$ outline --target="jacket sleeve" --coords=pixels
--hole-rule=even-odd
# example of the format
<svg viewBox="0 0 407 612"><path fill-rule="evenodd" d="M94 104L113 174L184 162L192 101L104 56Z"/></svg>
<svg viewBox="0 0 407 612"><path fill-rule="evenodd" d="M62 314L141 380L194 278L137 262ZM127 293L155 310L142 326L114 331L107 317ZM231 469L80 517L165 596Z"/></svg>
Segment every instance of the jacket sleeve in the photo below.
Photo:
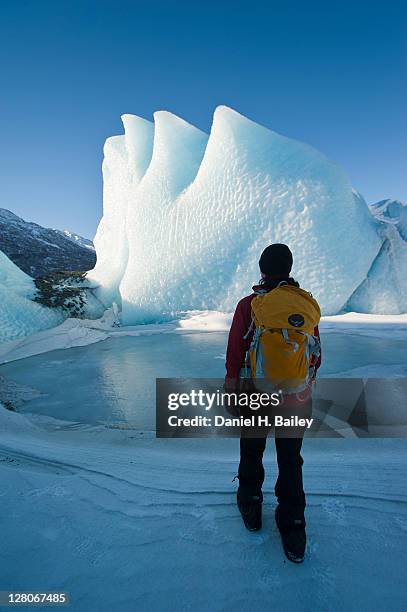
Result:
<svg viewBox="0 0 407 612"><path fill-rule="evenodd" d="M243 298L238 304L235 311L231 327L229 333L226 357L226 386L232 387L236 385L240 370L244 364L246 351L249 349L251 341L251 333L247 339L244 338L251 324L251 300L247 298Z"/></svg>

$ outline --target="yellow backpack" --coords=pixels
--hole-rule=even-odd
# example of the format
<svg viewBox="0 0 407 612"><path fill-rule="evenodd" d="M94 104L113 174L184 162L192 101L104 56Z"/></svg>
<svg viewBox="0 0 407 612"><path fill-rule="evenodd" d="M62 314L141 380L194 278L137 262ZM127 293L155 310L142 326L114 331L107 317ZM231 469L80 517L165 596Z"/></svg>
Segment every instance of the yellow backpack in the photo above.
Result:
<svg viewBox="0 0 407 612"><path fill-rule="evenodd" d="M250 375L253 379L264 377L275 388L285 393L294 393L304 391L313 375L314 366L320 353L320 345L319 340L314 334L314 329L319 323L321 314L319 305L310 293L298 287L289 285L284 281L274 289L256 296L251 302L252 314L252 325L248 333L255 327L252 342L246 358L246 374L250 366ZM310 363L313 355L313 364Z"/></svg>

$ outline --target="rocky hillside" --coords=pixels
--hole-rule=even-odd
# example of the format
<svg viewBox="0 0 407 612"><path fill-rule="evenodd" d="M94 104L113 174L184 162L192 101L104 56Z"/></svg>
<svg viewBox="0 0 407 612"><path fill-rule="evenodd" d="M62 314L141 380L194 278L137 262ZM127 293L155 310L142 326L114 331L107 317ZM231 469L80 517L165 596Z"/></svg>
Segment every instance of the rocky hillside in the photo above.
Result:
<svg viewBox="0 0 407 612"><path fill-rule="evenodd" d="M92 242L68 231L45 228L35 223L26 221L6 209L0 208L0 249L22 270L34 278L44 276L52 272L73 271L86 271L95 267L96 257Z"/></svg>

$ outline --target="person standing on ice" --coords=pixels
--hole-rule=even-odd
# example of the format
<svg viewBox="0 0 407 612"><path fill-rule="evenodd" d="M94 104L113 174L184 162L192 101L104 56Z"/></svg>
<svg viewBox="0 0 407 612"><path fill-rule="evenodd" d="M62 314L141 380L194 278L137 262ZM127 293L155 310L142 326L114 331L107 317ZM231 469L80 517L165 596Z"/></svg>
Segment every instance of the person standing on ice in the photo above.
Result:
<svg viewBox="0 0 407 612"><path fill-rule="evenodd" d="M284 244L272 244L263 251L259 261L261 276L260 284L253 287L253 293L240 300L236 308L229 334L226 358L225 390L229 392L250 388L259 390L262 381L268 383L269 388L283 390L281 414L295 414L298 408L310 414L312 402L311 386L321 362L318 324L320 317L319 306L309 293L300 288L298 283L290 276L293 260L289 247ZM285 435L275 432L278 472L275 491L278 502L275 517L281 535L285 553L290 560L297 563L303 560L306 546L305 519L304 514L306 503L303 487L301 447L304 429L299 427ZM242 430L240 442L240 461L237 476L239 480L237 503L245 525L251 531L258 531L262 525L262 487L264 479L263 455L266 445L268 431L264 428L254 436Z"/></svg>

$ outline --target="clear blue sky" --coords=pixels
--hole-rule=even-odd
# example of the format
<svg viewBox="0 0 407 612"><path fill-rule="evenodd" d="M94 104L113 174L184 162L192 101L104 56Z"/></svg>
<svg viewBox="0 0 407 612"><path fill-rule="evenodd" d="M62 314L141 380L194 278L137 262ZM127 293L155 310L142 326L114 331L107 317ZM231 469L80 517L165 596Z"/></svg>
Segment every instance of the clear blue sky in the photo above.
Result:
<svg viewBox="0 0 407 612"><path fill-rule="evenodd" d="M92 238L102 211L101 161L104 138L122 132L120 114L127 112L150 118L155 110L166 108L208 132L214 107L226 103L252 119L283 134L312 144L345 167L355 187L371 202L387 197L407 199L406 146L407 10L403 2L347 0L324 2L284 1L188 1L72 0L0 1L0 55L1 71L0 116L0 206L46 226L71 229Z"/></svg>

